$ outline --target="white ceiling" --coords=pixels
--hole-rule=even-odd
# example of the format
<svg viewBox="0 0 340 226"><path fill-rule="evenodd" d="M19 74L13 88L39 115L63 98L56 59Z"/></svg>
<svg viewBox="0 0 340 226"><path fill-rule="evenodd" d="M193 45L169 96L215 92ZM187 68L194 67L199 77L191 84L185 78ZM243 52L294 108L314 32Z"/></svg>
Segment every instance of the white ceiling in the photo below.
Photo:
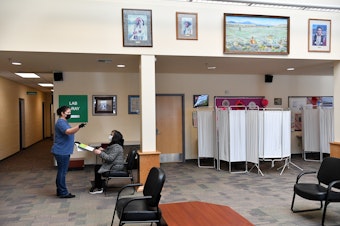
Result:
<svg viewBox="0 0 340 226"><path fill-rule="evenodd" d="M50 92L50 88L44 88L37 85L38 82L53 82L53 72L109 72L138 73L139 69L139 55L119 55L97 54L58 53L19 52L12 52L0 51L0 76L37 89L46 92ZM261 58L254 58L234 57L230 56L220 57L164 56L156 56L156 73L179 73L202 74L251 74L262 75L266 74L279 75L313 75L320 76L333 74L333 62L329 60L308 60ZM36 72L41 78L39 79L24 79L14 74L16 72ZM18 61L23 64L20 66L11 65L11 61ZM126 68L117 68L116 64L125 64ZM113 61L108 63L97 62L102 59ZM215 66L216 70L208 70L206 66ZM285 71L289 67L294 67L296 71Z"/></svg>

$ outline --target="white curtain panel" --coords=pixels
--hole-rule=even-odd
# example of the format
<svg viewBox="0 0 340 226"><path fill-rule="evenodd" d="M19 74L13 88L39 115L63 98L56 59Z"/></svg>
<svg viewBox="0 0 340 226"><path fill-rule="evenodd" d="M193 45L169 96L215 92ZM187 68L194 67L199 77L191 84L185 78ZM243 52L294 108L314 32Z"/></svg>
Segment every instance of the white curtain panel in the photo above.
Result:
<svg viewBox="0 0 340 226"><path fill-rule="evenodd" d="M282 157L290 157L291 153L291 111L283 111L282 114Z"/></svg>
<svg viewBox="0 0 340 226"><path fill-rule="evenodd" d="M263 143L263 158L281 158L282 154L282 111L264 111L264 119L263 124L264 122L263 133L264 133L263 138L264 136Z"/></svg>
<svg viewBox="0 0 340 226"><path fill-rule="evenodd" d="M321 151L320 142L320 119L319 113L320 113L319 109L304 108L303 111L302 117L303 123L303 140L304 152L319 152Z"/></svg>
<svg viewBox="0 0 340 226"><path fill-rule="evenodd" d="M227 161L231 160L229 158L229 111L227 110L218 109L216 112L217 123L216 123L218 140L218 144L219 160Z"/></svg>
<svg viewBox="0 0 340 226"><path fill-rule="evenodd" d="M320 146L322 153L330 153L330 142L334 142L334 109L332 108L321 108L319 109L320 113Z"/></svg>
<svg viewBox="0 0 340 226"><path fill-rule="evenodd" d="M230 110L229 113L229 125L230 125L229 129L230 133L229 140L230 162L245 161L246 161L246 133L245 110Z"/></svg>
<svg viewBox="0 0 340 226"><path fill-rule="evenodd" d="M214 124L215 120L214 113L212 110L198 110L197 112L198 134L198 157L202 157L211 158L215 157L214 151L216 142L215 139L215 131Z"/></svg>
<svg viewBox="0 0 340 226"><path fill-rule="evenodd" d="M246 113L246 158L248 162L257 163L259 163L259 111L257 110L248 110Z"/></svg>

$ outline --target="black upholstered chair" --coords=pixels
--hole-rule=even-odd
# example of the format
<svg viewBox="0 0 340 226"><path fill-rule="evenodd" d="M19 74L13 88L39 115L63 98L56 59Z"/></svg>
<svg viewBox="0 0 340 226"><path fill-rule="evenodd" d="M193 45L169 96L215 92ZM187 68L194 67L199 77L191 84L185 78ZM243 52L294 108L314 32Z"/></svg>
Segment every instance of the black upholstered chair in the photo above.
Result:
<svg viewBox="0 0 340 226"><path fill-rule="evenodd" d="M160 226L161 216L161 211L158 205L161 197L161 193L165 180L165 173L161 168L153 167L150 171L147 177L143 190L143 195L123 196L124 190L132 187L137 188L143 184L130 184L123 187L119 192L117 196L115 208L112 219L111 226L113 225L115 215L117 214L119 221L119 226L123 225L127 223L131 224L138 223L138 224L145 223L155 223Z"/></svg>
<svg viewBox="0 0 340 226"><path fill-rule="evenodd" d="M340 159L331 157L326 157L322 162L318 172L315 171L311 172L303 172L298 175L294 187L294 193L291 205L291 209L294 213L298 212L302 212L316 210L321 210L324 202L324 206L322 220L322 225L324 225L326 213L327 206L332 202L340 202L340 191L335 189L340 189ZM294 203L296 194L297 195L305 199L306 199L320 202L320 206L317 208L301 210L294 210ZM298 183L301 177L308 174L316 174L317 183Z"/></svg>
<svg viewBox="0 0 340 226"><path fill-rule="evenodd" d="M105 193L107 189L109 184L109 181L116 178L123 179L123 178L130 179L132 185L134 182L133 173L132 171L134 167L135 161L135 160L137 157L137 151L135 150L130 150L132 151L128 154L125 165L123 170L119 171L115 170L113 170L106 172L102 173L102 176L105 180Z"/></svg>

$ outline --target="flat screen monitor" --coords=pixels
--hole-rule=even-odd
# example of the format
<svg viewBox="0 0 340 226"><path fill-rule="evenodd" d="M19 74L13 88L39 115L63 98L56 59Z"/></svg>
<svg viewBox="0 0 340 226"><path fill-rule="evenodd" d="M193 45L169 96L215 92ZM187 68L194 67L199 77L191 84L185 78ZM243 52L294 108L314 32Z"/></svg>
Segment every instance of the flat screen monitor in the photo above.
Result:
<svg viewBox="0 0 340 226"><path fill-rule="evenodd" d="M201 95L194 95L194 108L199 107L205 106L209 106L209 95L205 94Z"/></svg>

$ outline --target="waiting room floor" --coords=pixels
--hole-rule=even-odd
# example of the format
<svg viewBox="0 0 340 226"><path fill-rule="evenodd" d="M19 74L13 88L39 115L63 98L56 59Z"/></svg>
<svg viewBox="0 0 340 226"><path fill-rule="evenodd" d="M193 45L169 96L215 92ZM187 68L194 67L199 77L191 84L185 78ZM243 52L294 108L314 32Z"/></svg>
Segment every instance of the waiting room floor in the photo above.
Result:
<svg viewBox="0 0 340 226"><path fill-rule="evenodd" d="M93 178L93 166L86 166L84 170L69 171L67 178L69 190L77 196L73 199L60 199L55 196L55 180L56 170L53 164L50 148L52 144L52 140L48 139L36 144L31 147L0 162L0 225L20 226L33 225L37 226L48 225L59 226L78 225L110 225L116 196L116 190L110 190L107 195L103 194L92 195L88 193L90 182ZM292 213L290 209L294 183L297 175L301 172L292 165L283 171L282 176L277 168L281 166L283 162L276 162L273 168L270 162L260 162L260 168L265 176L261 176L255 169L249 173L230 173L226 170L226 162L222 166L223 170L218 171L210 168L199 168L196 161L189 161L185 163L170 163L160 164L166 173L167 178L162 193L161 203L188 201L202 201L229 206L246 218L255 225L270 226L306 225L307 226L320 225L322 211L318 211L302 213ZM340 203L331 203L328 208L326 220L326 225L340 225ZM304 161L300 155L292 156L292 162L305 170L318 170L320 162ZM304 208L318 205L317 203L296 198L297 207ZM243 165L235 164L233 170L241 169ZM115 220L115 225L119 224Z"/></svg>

